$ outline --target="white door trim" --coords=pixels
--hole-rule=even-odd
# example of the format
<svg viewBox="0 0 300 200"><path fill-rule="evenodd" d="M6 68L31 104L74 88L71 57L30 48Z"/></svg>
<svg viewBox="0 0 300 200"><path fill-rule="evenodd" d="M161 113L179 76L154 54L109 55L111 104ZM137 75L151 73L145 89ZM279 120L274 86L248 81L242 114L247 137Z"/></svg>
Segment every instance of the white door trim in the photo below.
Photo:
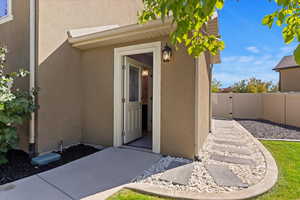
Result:
<svg viewBox="0 0 300 200"><path fill-rule="evenodd" d="M148 43L117 48L114 49L114 122L113 145L116 147L123 145L122 134L122 72L122 56L137 54L146 53L153 53L153 115L153 141L152 150L156 153L160 153L160 139L161 133L160 129L161 117L161 59L161 42L154 42L152 43Z"/></svg>

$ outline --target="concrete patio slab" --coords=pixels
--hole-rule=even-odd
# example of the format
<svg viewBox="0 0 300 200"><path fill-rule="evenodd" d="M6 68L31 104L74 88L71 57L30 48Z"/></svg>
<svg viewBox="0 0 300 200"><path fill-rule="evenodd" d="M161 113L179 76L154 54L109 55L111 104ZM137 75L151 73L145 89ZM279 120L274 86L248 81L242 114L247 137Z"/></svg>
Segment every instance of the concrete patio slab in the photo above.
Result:
<svg viewBox="0 0 300 200"><path fill-rule="evenodd" d="M227 163L231 163L244 165L255 166L256 163L253 160L249 159L242 158L236 157L225 156L213 153L210 157L212 159L216 161L224 162Z"/></svg>
<svg viewBox="0 0 300 200"><path fill-rule="evenodd" d="M224 152L234 153L244 155L251 155L251 151L250 150L246 148L232 147L227 146L225 147L226 146L213 145L212 148L214 150Z"/></svg>
<svg viewBox="0 0 300 200"><path fill-rule="evenodd" d="M193 163L189 164L187 164L173 169L167 170L169 171L164 172L160 178L161 180L171 182L175 184L183 185L187 185L189 180L191 177L194 167Z"/></svg>
<svg viewBox="0 0 300 200"><path fill-rule="evenodd" d="M248 184L243 183L241 179L231 171L228 167L219 165L209 164L205 166L205 167L213 178L215 182L219 185L230 187L240 187L244 188L248 187Z"/></svg>
<svg viewBox="0 0 300 200"><path fill-rule="evenodd" d="M40 174L38 175L50 184L58 188L66 193L74 199L80 199L87 196L112 188L125 184L129 182L142 173L161 158L161 155L128 149L112 148L108 148L101 151L81 159L68 164Z"/></svg>
<svg viewBox="0 0 300 200"><path fill-rule="evenodd" d="M58 189L48 184L48 183L41 179L37 176L30 176L32 177L25 178L10 184L1 187L3 187L8 188L0 191L0 199L3 200L72 200L72 198Z"/></svg>

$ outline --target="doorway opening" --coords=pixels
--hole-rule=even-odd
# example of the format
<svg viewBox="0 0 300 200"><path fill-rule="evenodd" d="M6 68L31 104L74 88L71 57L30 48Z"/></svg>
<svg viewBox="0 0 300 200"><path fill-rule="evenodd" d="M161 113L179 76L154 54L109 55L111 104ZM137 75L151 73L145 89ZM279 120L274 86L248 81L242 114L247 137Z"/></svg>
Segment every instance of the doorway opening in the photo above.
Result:
<svg viewBox="0 0 300 200"><path fill-rule="evenodd" d="M119 147L125 145L135 146L141 148L151 149L152 152L156 153L160 153L161 145L161 132L160 128L161 120L161 42L154 42L150 43L147 43L117 48L114 49L114 139L113 143L115 147Z"/></svg>
<svg viewBox="0 0 300 200"><path fill-rule="evenodd" d="M123 58L124 65L123 70L123 144L129 146L139 148L143 148L152 150L153 136L152 131L153 101L153 53L148 53L136 54L125 56Z"/></svg>

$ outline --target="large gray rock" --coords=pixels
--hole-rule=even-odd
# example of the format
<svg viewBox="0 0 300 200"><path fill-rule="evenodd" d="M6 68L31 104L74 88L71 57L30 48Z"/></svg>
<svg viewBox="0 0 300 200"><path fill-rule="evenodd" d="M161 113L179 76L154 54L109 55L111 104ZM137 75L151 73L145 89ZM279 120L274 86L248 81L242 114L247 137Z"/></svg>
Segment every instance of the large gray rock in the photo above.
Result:
<svg viewBox="0 0 300 200"><path fill-rule="evenodd" d="M245 165L248 165L254 167L256 164L253 160L249 159L242 158L236 157L225 156L213 153L210 157L211 159L222 162L229 163Z"/></svg>
<svg viewBox="0 0 300 200"><path fill-rule="evenodd" d="M248 184L243 183L241 179L236 175L227 167L219 165L209 164L205 166L205 167L213 178L216 183L221 186L234 187L241 187L245 188L249 186Z"/></svg>
<svg viewBox="0 0 300 200"><path fill-rule="evenodd" d="M169 170L164 172L160 178L161 180L171 182L174 184L185 185L187 185L190 178L191 178L194 167L193 163L189 163L191 164L188 164L175 168Z"/></svg>

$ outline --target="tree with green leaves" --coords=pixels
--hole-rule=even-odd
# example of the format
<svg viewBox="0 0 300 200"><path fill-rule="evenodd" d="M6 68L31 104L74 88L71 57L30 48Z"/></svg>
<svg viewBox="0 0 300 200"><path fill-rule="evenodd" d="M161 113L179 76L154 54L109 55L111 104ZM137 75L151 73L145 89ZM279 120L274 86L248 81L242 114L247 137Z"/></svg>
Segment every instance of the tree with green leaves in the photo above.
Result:
<svg viewBox="0 0 300 200"><path fill-rule="evenodd" d="M197 57L203 52L207 51L214 55L216 55L219 51L224 49L224 43L220 38L205 31L205 27L217 11L222 9L225 2L225 0L144 0L144 9L140 14L139 20L141 24L151 20L160 19L164 22L166 18L171 18L173 25L176 25L175 30L171 33L170 38L171 42L176 46L183 43L187 48L188 53ZM274 0L278 6L278 10L271 14L266 16L263 20L263 24L267 25L271 28L274 22L279 26L283 28L283 37L286 44L290 43L295 40L300 41L300 0ZM300 64L300 45L298 45L294 53L297 62Z"/></svg>
<svg viewBox="0 0 300 200"><path fill-rule="evenodd" d="M221 82L216 80L217 79L213 79L212 82L212 87L211 85L212 91L213 93L217 93L220 92L222 86Z"/></svg>
<svg viewBox="0 0 300 200"><path fill-rule="evenodd" d="M204 26L208 23L215 13L216 9L221 9L223 6L224 0L144 0L144 10L140 15L139 19L141 23L146 23L147 21L159 19L159 18L164 22L166 18L172 17L172 23L176 25L176 29L171 33L170 38L171 42L176 46L183 43L187 47L188 53L194 56L199 56L203 52L208 51L212 53L210 54L216 55L218 51L224 49L224 43L218 36L212 35L205 31Z"/></svg>
<svg viewBox="0 0 300 200"><path fill-rule="evenodd" d="M7 162L6 153L11 149L16 147L18 143L17 127L22 124L31 117L31 113L37 109L37 106L34 101L34 95L36 95L36 91L32 91L30 92L26 91L22 91L15 87L14 83L15 79L20 78L26 77L29 73L21 68L18 72L7 73L5 64L6 60L7 49L0 47L0 164L3 164Z"/></svg>
<svg viewBox="0 0 300 200"><path fill-rule="evenodd" d="M242 80L238 82L233 84L233 86L231 86L233 92L236 93L260 93L277 92L278 90L278 86L277 84L273 84L271 81L265 82L261 80L255 78L251 78L247 80Z"/></svg>
<svg viewBox="0 0 300 200"><path fill-rule="evenodd" d="M284 40L285 44L290 44L291 42L296 41L300 43L300 0L275 0L279 7L279 9L275 11L275 12L264 17L263 22L263 24L268 26L271 29L274 23L280 27L282 27L282 33ZM296 60L297 63L300 64L300 45L299 43L294 53L294 56Z"/></svg>

